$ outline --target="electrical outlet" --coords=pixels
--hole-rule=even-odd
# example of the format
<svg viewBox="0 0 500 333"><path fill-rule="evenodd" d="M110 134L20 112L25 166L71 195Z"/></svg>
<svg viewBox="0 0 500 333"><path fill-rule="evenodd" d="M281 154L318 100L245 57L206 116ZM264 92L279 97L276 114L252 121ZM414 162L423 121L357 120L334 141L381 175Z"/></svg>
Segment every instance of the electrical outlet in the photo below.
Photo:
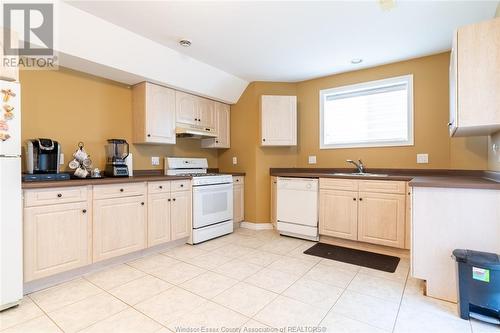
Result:
<svg viewBox="0 0 500 333"><path fill-rule="evenodd" d="M232 159L232 163L233 165L237 165L237 157L233 157Z"/></svg>
<svg viewBox="0 0 500 333"><path fill-rule="evenodd" d="M64 153L60 153L60 157L59 157L60 159L59 165L60 163L60 165L64 165L65 163L65 158Z"/></svg>
<svg viewBox="0 0 500 333"><path fill-rule="evenodd" d="M308 156L308 163L311 164L316 164L317 162L316 157L315 155L312 155Z"/></svg>
<svg viewBox="0 0 500 333"><path fill-rule="evenodd" d="M420 164L427 164L428 162L428 154L424 153L422 154L417 154L417 163Z"/></svg>
<svg viewBox="0 0 500 333"><path fill-rule="evenodd" d="M158 166L160 164L160 160L159 157L155 156L153 157L151 157L151 162L152 166Z"/></svg>

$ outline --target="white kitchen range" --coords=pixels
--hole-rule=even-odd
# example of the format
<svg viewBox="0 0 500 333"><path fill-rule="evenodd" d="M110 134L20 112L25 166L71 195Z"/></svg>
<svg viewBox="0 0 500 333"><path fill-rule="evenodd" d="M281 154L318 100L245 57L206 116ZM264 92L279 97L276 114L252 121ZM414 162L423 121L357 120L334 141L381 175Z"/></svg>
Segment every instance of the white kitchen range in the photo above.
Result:
<svg viewBox="0 0 500 333"><path fill-rule="evenodd" d="M192 176L192 231L191 244L197 244L233 232L233 179L231 175L226 174L208 173L208 162L206 158L187 158L165 157L165 175L174 176Z"/></svg>

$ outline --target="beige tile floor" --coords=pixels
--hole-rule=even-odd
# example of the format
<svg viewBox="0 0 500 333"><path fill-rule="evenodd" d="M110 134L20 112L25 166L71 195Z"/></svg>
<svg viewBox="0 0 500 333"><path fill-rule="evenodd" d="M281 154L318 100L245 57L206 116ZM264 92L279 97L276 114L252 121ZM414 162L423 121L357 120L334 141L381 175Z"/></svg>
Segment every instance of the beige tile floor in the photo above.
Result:
<svg viewBox="0 0 500 333"><path fill-rule="evenodd" d="M402 260L396 272L392 274L310 256L301 253L313 243L291 238L281 237L272 231L256 231L237 229L233 234L195 246L186 245L97 272L26 296L20 306L0 313L0 332L163 332L178 331L182 328L207 329L239 328L241 332L263 329L289 327L319 327L329 332L500 332L500 327L457 318L456 305L423 296L421 281L408 277L409 265L408 260Z"/></svg>

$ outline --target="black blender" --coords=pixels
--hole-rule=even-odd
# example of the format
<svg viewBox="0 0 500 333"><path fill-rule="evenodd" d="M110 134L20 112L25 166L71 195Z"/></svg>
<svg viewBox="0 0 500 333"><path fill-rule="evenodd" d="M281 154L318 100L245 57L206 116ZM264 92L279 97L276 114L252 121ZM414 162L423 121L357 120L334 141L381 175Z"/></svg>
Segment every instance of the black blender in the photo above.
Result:
<svg viewBox="0 0 500 333"><path fill-rule="evenodd" d="M128 167L125 160L129 154L129 145L126 140L122 139L108 139L107 142L106 149L107 161L105 171L105 175L109 177L129 177L129 172Z"/></svg>

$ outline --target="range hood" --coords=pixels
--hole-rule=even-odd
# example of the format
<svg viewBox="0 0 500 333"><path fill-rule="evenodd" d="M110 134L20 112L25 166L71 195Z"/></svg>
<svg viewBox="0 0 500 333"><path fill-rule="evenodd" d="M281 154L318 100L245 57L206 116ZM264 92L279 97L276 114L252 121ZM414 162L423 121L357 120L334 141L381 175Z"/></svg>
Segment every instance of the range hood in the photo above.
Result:
<svg viewBox="0 0 500 333"><path fill-rule="evenodd" d="M213 138L217 137L217 136L213 129L209 128L191 126L189 125L177 124L176 131L176 137L193 138L203 139L206 138Z"/></svg>

